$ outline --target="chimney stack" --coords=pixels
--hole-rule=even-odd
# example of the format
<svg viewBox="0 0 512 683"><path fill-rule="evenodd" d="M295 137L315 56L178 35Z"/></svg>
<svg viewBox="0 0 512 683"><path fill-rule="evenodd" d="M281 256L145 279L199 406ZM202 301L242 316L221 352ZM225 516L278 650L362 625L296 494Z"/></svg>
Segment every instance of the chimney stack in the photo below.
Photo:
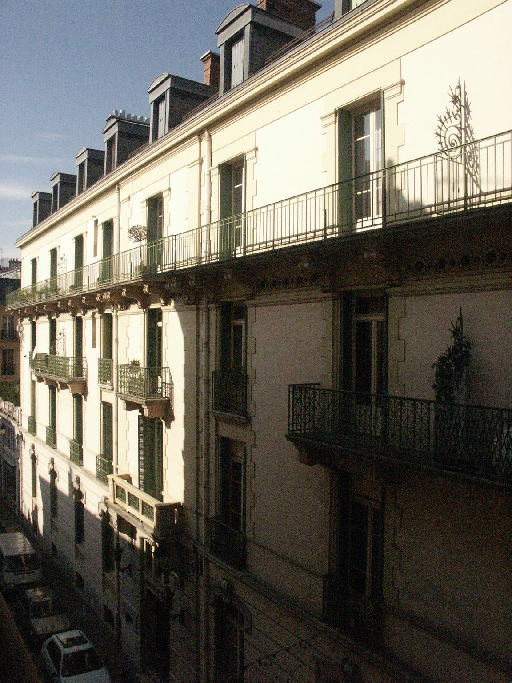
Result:
<svg viewBox="0 0 512 683"><path fill-rule="evenodd" d="M200 58L204 65L204 84L212 87L218 90L220 83L220 55L212 51L208 51Z"/></svg>

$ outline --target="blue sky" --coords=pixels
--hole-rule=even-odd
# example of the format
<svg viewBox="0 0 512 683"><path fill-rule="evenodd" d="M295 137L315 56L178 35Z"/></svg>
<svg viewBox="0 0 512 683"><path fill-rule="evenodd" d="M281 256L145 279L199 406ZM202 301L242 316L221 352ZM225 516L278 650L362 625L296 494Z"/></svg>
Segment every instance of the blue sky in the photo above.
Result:
<svg viewBox="0 0 512 683"><path fill-rule="evenodd" d="M2 0L0 20L0 89L0 256L6 257L19 255L14 241L32 227L32 191L51 191L50 177L55 171L76 174L75 153L82 147L104 149L102 130L106 119L115 108L139 115L149 116L147 88L157 75L167 72L202 81L204 69L199 57L210 49L216 49L215 30L230 10L238 4L236 0L49 0ZM318 22L332 10L333 1L327 0L317 15Z"/></svg>

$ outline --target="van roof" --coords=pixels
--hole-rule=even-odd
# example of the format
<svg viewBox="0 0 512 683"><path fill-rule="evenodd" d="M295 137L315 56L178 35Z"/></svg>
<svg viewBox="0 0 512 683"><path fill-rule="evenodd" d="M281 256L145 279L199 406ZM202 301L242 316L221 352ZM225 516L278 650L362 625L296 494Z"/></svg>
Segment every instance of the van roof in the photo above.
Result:
<svg viewBox="0 0 512 683"><path fill-rule="evenodd" d="M29 540L24 535L22 532L13 532L7 533L0 534L0 550L4 556L8 556L24 554L32 554L35 552Z"/></svg>

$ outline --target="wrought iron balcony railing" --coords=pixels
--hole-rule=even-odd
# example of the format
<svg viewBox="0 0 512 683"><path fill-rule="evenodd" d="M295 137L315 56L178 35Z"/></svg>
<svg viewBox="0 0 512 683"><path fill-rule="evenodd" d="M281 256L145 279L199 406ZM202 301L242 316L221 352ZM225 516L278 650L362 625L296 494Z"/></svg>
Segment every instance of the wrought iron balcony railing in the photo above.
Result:
<svg viewBox="0 0 512 683"><path fill-rule="evenodd" d="M142 400L155 399L171 399L172 395L172 381L169 368L157 367L144 367L128 364L118 366L117 389L118 394Z"/></svg>
<svg viewBox="0 0 512 683"><path fill-rule="evenodd" d="M109 457L102 454L96 456L96 477L101 481L106 484L108 483L108 475L111 475L113 472L113 465L112 456Z"/></svg>
<svg viewBox="0 0 512 683"><path fill-rule="evenodd" d="M19 337L17 332L15 330L3 329L0 332L0 339L3 341L19 341Z"/></svg>
<svg viewBox="0 0 512 683"><path fill-rule="evenodd" d="M32 435L36 435L36 418L32 416L28 416L28 432Z"/></svg>
<svg viewBox="0 0 512 683"><path fill-rule="evenodd" d="M75 464L79 465L83 465L83 444L75 440L70 440L69 447L70 445L70 460Z"/></svg>
<svg viewBox="0 0 512 683"><path fill-rule="evenodd" d="M369 228L380 228L462 212L480 207L507 203L512 200L512 130L400 164L372 173L285 199L194 229L173 235L97 261L81 268L15 291L7 295L7 307L14 309L27 305L155 276L174 271L287 247L296 244L326 240Z"/></svg>
<svg viewBox="0 0 512 683"><path fill-rule="evenodd" d="M109 358L98 358L98 383L106 387L113 387L113 360Z"/></svg>
<svg viewBox="0 0 512 683"><path fill-rule="evenodd" d="M239 570L245 569L246 563L246 538L245 533L236 530L227 525L217 518L207 518L207 540L210 551L219 558L233 567Z"/></svg>
<svg viewBox="0 0 512 683"><path fill-rule="evenodd" d="M56 437L56 430L54 427L48 426L46 428L46 444L52 448L56 448L57 444Z"/></svg>
<svg viewBox="0 0 512 683"><path fill-rule="evenodd" d="M131 484L131 475L113 475L108 476L111 500L128 514L141 522L158 536L166 536L173 532L178 524L183 504L178 502L164 504Z"/></svg>
<svg viewBox="0 0 512 683"><path fill-rule="evenodd" d="M348 589L341 576L337 574L329 574L324 577L323 604L323 619L330 625L375 648L382 642L382 602L378 600L373 600L367 596L358 594Z"/></svg>
<svg viewBox="0 0 512 683"><path fill-rule="evenodd" d="M1 367L1 371L3 376L14 376L15 374L15 367L14 363L3 363Z"/></svg>
<svg viewBox="0 0 512 683"><path fill-rule="evenodd" d="M326 389L314 384L289 386L289 413L288 436L291 440L302 440L361 454L446 471L456 471L468 476L512 486L512 410L459 404L444 404L433 401L385 395L362 394Z"/></svg>
<svg viewBox="0 0 512 683"><path fill-rule="evenodd" d="M29 363L35 374L54 378L65 382L69 382L73 380L85 380L87 375L87 363L85 357L70 357L53 355L51 354L37 353L34 358L31 358Z"/></svg>
<svg viewBox="0 0 512 683"><path fill-rule="evenodd" d="M247 397L248 377L246 373L235 371L225 371L217 370L212 372L212 406L214 410L242 417L247 417Z"/></svg>

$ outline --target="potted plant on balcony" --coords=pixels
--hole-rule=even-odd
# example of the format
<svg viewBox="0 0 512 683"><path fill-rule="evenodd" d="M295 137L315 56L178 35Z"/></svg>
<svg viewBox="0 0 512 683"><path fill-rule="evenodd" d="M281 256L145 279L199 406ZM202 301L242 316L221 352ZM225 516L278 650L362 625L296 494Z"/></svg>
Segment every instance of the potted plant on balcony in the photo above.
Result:
<svg viewBox="0 0 512 683"><path fill-rule="evenodd" d="M436 398L435 425L436 454L452 464L462 457L467 457L465 443L470 437L468 420L466 419L467 381L468 370L471 358L471 343L464 334L462 310L460 310L459 316L450 331L452 339L451 343L432 366L435 370L435 380L433 386Z"/></svg>

